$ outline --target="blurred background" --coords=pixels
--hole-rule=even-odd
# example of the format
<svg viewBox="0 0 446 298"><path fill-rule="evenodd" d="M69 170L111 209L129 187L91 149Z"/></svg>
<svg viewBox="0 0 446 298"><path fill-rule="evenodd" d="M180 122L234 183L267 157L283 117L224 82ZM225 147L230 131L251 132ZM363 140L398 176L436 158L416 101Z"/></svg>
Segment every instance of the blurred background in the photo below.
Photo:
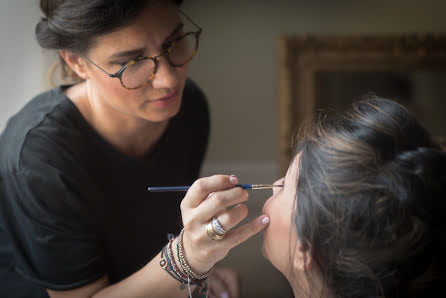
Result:
<svg viewBox="0 0 446 298"><path fill-rule="evenodd" d="M230 0L225 1L185 0L182 9L204 28L198 53L190 65L190 77L198 83L207 95L211 110L212 123L210 145L202 172L203 176L217 173L236 174L242 183L270 183L279 178L279 110L278 106L279 90L279 37L284 34L319 35L375 34L379 35L415 33L446 33L446 0L372 0L354 1L340 0L314 1L292 0L262 1L246 0L242 1ZM47 78L47 71L56 54L41 50L34 38L34 28L40 16L37 0L4 0L0 2L1 62L0 82L2 90L0 105L0 132L4 127L9 117L19 110L32 96L50 88ZM243 286L243 297L292 297L285 279L261 256L261 234L232 250L223 264L235 267L241 274ZM248 204L251 218L260 214L265 201L270 195L269 191L252 192Z"/></svg>

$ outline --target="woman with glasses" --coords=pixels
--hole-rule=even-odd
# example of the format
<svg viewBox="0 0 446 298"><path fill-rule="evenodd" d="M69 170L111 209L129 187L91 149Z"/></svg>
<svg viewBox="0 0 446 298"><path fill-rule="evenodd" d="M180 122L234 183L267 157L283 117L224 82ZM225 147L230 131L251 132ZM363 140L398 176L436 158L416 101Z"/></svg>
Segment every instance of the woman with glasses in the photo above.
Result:
<svg viewBox="0 0 446 298"><path fill-rule="evenodd" d="M285 177L278 182L284 184L284 188L277 188L262 210L271 218L270 225L265 229L263 251L265 256L288 280L293 288L295 297L444 297L446 289L445 265L446 231L444 216L446 209L446 153L434 142L429 134L405 108L395 102L379 98L369 98L356 103L346 113L320 117L316 122L303 129L295 151L295 156Z"/></svg>
<svg viewBox="0 0 446 298"><path fill-rule="evenodd" d="M40 6L44 14L36 29L37 40L43 48L58 50L65 75L78 79L79 83L61 86L37 96L10 120L0 139L0 297L155 297L184 297L196 289L202 295L209 294L220 297L238 297L237 276L229 269L213 269L214 264L226 256L229 250L261 230L269 221L263 216L232 230L247 214L246 205L247 193L236 185L237 177L223 175L197 180L186 195L179 193L148 193L148 185L188 185L197 179L208 141L209 115L204 95L196 85L186 78L187 64L197 51L201 28L178 8L181 1L65 0L40 0Z"/></svg>

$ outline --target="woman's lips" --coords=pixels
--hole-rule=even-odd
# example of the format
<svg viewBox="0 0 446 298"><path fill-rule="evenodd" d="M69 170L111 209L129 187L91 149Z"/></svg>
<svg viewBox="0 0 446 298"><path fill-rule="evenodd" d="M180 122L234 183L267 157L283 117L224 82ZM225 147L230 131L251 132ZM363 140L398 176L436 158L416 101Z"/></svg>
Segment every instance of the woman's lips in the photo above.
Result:
<svg viewBox="0 0 446 298"><path fill-rule="evenodd" d="M158 99L149 101L152 105L159 107L166 107L172 104L177 100L178 100L178 89L176 89L171 93L166 95L166 96L159 98Z"/></svg>

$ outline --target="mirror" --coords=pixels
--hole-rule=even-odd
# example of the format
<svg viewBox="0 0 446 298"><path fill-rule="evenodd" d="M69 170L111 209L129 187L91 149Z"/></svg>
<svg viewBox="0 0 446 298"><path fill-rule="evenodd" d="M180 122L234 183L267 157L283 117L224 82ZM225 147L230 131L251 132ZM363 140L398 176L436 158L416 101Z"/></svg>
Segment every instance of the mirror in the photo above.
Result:
<svg viewBox="0 0 446 298"><path fill-rule="evenodd" d="M316 109L333 109L341 112L351 102L368 93L373 93L379 96L396 100L413 112L418 119L438 140L442 144L446 144L446 59L446 36L420 35L409 35L405 36L283 36L280 41L280 98L279 103L280 119L280 168L284 175L292 156L292 141L303 121L311 120Z"/></svg>

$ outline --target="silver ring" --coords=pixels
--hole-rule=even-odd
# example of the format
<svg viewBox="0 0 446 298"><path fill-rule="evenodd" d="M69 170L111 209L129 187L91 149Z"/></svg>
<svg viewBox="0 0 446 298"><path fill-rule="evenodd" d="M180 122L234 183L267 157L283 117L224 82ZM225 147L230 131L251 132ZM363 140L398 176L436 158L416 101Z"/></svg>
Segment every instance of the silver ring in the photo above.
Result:
<svg viewBox="0 0 446 298"><path fill-rule="evenodd" d="M215 241L222 240L224 237L224 235L220 235L213 229L212 221L207 224L206 229L208 236L210 240Z"/></svg>
<svg viewBox="0 0 446 298"><path fill-rule="evenodd" d="M211 222L212 223L212 227L216 233L220 235L221 236L225 235L227 232L221 225L219 221L214 217Z"/></svg>

